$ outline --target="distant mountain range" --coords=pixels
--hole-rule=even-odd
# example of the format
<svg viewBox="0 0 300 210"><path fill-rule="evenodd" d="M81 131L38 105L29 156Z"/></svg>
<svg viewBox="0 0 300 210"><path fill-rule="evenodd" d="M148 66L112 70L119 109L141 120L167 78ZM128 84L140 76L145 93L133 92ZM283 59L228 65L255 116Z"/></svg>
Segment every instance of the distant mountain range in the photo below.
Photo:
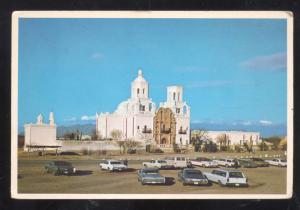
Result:
<svg viewBox="0 0 300 210"><path fill-rule="evenodd" d="M202 122L200 123L191 123L191 128L192 130L197 129L201 129L215 131L250 131L260 132L260 133L262 137L277 136L286 136L287 132L287 129L285 124L275 124L263 125L258 123L249 125L240 124L220 123L219 124L213 123ZM69 132L73 132L77 130L85 135L91 135L95 129L95 124L89 123L91 124L84 124L68 125L58 126L57 129L57 136L62 136L66 133ZM20 134L23 134L24 132L23 128L19 128Z"/></svg>

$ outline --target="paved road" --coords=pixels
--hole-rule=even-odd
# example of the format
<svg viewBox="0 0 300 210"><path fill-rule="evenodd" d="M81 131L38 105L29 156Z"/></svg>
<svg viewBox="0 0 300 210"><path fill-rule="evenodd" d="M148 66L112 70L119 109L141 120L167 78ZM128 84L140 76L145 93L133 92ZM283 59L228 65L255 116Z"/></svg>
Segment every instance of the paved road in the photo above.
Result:
<svg viewBox="0 0 300 210"><path fill-rule="evenodd" d="M47 160L20 160L18 163L18 172L19 176L18 183L18 189L20 193L112 193L116 194L121 193L136 193L141 194L145 193L150 194L160 193L169 194L178 194L182 193L189 194L241 194L239 193L248 194L282 194L286 192L286 168L280 168L274 167L247 169L242 167L241 171L245 173L248 178L250 187L246 188L232 188L222 187L216 184L208 187L190 186L183 186L177 179L178 170L161 170L161 174L167 177L168 184L161 186L142 186L137 180L137 169L141 168L141 161L137 160L131 160L128 162L131 170L127 172L113 172L101 171L98 166L99 160L71 160L72 164L77 168L78 172L75 176L55 176L45 173L44 166ZM210 171L213 169L199 168L203 171Z"/></svg>

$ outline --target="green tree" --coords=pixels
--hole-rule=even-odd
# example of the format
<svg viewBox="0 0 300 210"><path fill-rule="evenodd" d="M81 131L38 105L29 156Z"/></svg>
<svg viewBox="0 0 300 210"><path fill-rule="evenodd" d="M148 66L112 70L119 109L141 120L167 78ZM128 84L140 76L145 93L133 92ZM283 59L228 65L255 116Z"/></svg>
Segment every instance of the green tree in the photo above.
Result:
<svg viewBox="0 0 300 210"><path fill-rule="evenodd" d="M279 146L281 139L281 137L275 136L271 136L273 137L264 138L263 140L265 141L273 144L272 148L273 150L277 150L280 149Z"/></svg>
<svg viewBox="0 0 300 210"><path fill-rule="evenodd" d="M173 146L173 151L176 153L180 153L181 151L178 145L178 143L177 145L174 141Z"/></svg>
<svg viewBox="0 0 300 210"><path fill-rule="evenodd" d="M220 134L217 138L217 142L218 142L220 149L220 151L228 151L229 149L230 144L230 140L229 135L228 135L224 133L225 134Z"/></svg>
<svg viewBox="0 0 300 210"><path fill-rule="evenodd" d="M195 130L193 131L193 135L191 139L191 142L194 147L194 151L197 152L199 152L201 148L202 143L208 140L209 138L206 130L201 129L199 130Z"/></svg>
<svg viewBox="0 0 300 210"><path fill-rule="evenodd" d="M114 129L116 130L112 130L110 134L113 139L113 140L120 141L122 137L122 131L120 130Z"/></svg>

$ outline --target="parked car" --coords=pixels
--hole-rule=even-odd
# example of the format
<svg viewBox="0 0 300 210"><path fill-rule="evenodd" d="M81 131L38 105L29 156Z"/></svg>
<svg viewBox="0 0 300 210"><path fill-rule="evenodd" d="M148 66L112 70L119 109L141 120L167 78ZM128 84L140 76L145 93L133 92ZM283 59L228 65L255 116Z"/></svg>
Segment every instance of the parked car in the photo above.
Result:
<svg viewBox="0 0 300 210"><path fill-rule="evenodd" d="M136 149L134 148L131 148L127 149L127 154L136 154Z"/></svg>
<svg viewBox="0 0 300 210"><path fill-rule="evenodd" d="M209 181L208 180L203 174L200 170L195 169L183 168L185 169L181 169L178 173L178 180L184 185L209 185Z"/></svg>
<svg viewBox="0 0 300 210"><path fill-rule="evenodd" d="M259 167L268 167L269 165L269 163L264 160L260 158L249 158Z"/></svg>
<svg viewBox="0 0 300 210"><path fill-rule="evenodd" d="M266 160L266 162L267 162L271 165L281 167L286 167L287 165L287 161L285 159L275 158L271 160Z"/></svg>
<svg viewBox="0 0 300 210"><path fill-rule="evenodd" d="M204 173L204 174L209 181L213 182L218 183L222 186L226 186L243 187L241 186L247 187L248 185L247 179L245 175L242 172L234 170L216 169L209 173L208 172Z"/></svg>
<svg viewBox="0 0 300 210"><path fill-rule="evenodd" d="M162 160L150 160L152 161L144 162L141 164L145 167L157 168L161 169L170 168L172 167L172 165L168 165L167 162L168 161Z"/></svg>
<svg viewBox="0 0 300 210"><path fill-rule="evenodd" d="M250 168L256 168L258 167L256 163L250 159L246 158L242 158L238 159L239 164L241 167Z"/></svg>
<svg viewBox="0 0 300 210"><path fill-rule="evenodd" d="M140 181L142 185L149 184L165 184L166 182L166 181L165 177L161 176L158 169L156 168L144 168L139 170L138 171L138 181Z"/></svg>
<svg viewBox="0 0 300 210"><path fill-rule="evenodd" d="M76 172L76 168L72 166L73 165L69 162L63 161L51 161L45 165L45 169L47 173L53 173L55 175L68 175L75 174Z"/></svg>
<svg viewBox="0 0 300 210"><path fill-rule="evenodd" d="M238 167L240 166L237 160L236 159L232 159L226 158L225 159L221 159L217 160L216 161L218 165L218 166L233 167Z"/></svg>
<svg viewBox="0 0 300 210"><path fill-rule="evenodd" d="M203 157L199 157L195 159L190 161L193 166L197 166L210 168L214 168L218 167L218 166L217 162L212 160L208 158Z"/></svg>
<svg viewBox="0 0 300 210"><path fill-rule="evenodd" d="M101 170L116 171L123 171L128 169L129 168L120 161L116 160L105 160L104 162L99 164L99 165L101 169Z"/></svg>
<svg viewBox="0 0 300 210"><path fill-rule="evenodd" d="M178 156L174 157L166 157L165 159L168 165L170 165L174 167L175 168L184 168L188 167L187 161L185 157L181 156Z"/></svg>

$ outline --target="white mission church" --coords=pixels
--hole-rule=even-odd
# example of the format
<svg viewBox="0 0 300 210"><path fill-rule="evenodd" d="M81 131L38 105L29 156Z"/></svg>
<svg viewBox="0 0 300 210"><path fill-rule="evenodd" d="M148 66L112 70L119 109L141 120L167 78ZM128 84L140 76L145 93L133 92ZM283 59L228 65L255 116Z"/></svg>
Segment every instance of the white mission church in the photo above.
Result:
<svg viewBox="0 0 300 210"><path fill-rule="evenodd" d="M154 126L154 119L157 109L156 104L149 97L149 85L143 76L142 70L139 70L137 78L131 83L131 96L128 100L121 102L113 113L104 113L96 114L96 131L99 136L103 138L112 138L111 134L113 130L118 130L122 132L122 139L147 140L154 140L153 132ZM186 102L182 101L183 93L183 88L180 86L169 86L167 89L167 101L160 104L160 107L171 109L175 117L176 123L176 132L175 143L182 145L186 145L190 143L190 108ZM166 142L158 142L158 144L162 143ZM183 130L186 132L179 132Z"/></svg>

